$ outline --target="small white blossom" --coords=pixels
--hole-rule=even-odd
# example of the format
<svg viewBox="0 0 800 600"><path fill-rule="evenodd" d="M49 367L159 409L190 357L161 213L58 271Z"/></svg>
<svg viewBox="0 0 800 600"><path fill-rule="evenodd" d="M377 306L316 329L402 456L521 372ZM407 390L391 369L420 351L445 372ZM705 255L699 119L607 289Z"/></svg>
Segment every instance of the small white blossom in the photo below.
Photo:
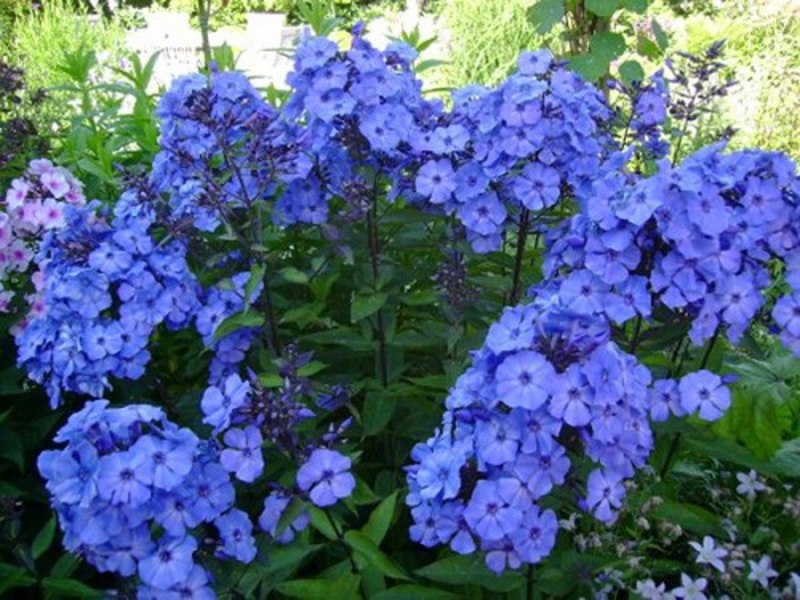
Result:
<svg viewBox="0 0 800 600"><path fill-rule="evenodd" d="M758 479L758 475L755 470L752 470L748 473L737 473L736 477L740 483L736 489L737 493L744 495L749 499L752 500L756 497L757 493L766 489L766 486Z"/></svg>
<svg viewBox="0 0 800 600"><path fill-rule="evenodd" d="M758 563L752 560L748 561L751 571L748 576L748 580L753 581L757 581L763 588L768 589L769 583L769 579L779 575L772 567L771 557L764 555Z"/></svg>
<svg viewBox="0 0 800 600"><path fill-rule="evenodd" d="M685 600L707 600L706 596L703 592L707 585L707 579L701 578L694 580L689 576L684 573L681 573L681 587L675 588L672 592L676 598L682 598Z"/></svg>
<svg viewBox="0 0 800 600"><path fill-rule="evenodd" d="M715 568L719 571L724 573L725 567L722 559L728 555L728 551L723 548L716 548L715 540L710 536L704 536L702 547L698 542L690 542L690 545L699 553L695 561L699 564L707 564Z"/></svg>
<svg viewBox="0 0 800 600"><path fill-rule="evenodd" d="M673 600L674 596L669 592L664 591L666 587L664 583L657 585L655 583L651 578L646 580L637 582L635 592L644 600Z"/></svg>

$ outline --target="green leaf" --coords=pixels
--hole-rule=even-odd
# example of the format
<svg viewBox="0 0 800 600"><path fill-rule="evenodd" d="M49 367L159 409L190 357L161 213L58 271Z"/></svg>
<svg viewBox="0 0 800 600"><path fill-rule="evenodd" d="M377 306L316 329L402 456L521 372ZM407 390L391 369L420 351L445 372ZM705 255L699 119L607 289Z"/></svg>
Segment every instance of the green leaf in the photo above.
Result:
<svg viewBox="0 0 800 600"><path fill-rule="evenodd" d="M651 24L657 44L659 49L663 52L667 49L669 42L668 38L665 32L659 23L656 19L652 19L652 23Z"/></svg>
<svg viewBox="0 0 800 600"><path fill-rule="evenodd" d="M330 540L336 540L338 537L325 512L314 506L310 506L309 511L311 518L311 525L324 536Z"/></svg>
<svg viewBox="0 0 800 600"><path fill-rule="evenodd" d="M0 457L5 458L13 462L20 471L24 471L25 462L24 455L24 447L23 440L16 431L7 426L0 426Z"/></svg>
<svg viewBox="0 0 800 600"><path fill-rule="evenodd" d="M780 449L769 463L770 470L777 474L782 476L800 478L800 437L795 439L785 442Z"/></svg>
<svg viewBox="0 0 800 600"><path fill-rule="evenodd" d="M413 584L404 584L372 595L371 600L456 600L462 597L449 592L435 588Z"/></svg>
<svg viewBox="0 0 800 600"><path fill-rule="evenodd" d="M408 580L409 578L402 568L392 559L380 550L374 542L362 532L350 530L344 534L344 541L354 550L360 553L367 561L378 569L385 575L394 579Z"/></svg>
<svg viewBox="0 0 800 600"><path fill-rule="evenodd" d="M83 598L104 598L105 592L101 590L97 590L75 579L47 577L42 582L42 586L44 590L57 594L61 596Z"/></svg>
<svg viewBox="0 0 800 600"><path fill-rule="evenodd" d="M365 339L350 328L344 327L338 327L329 330L317 332L301 336L300 340L305 343L327 345L346 346L349 352L360 351L371 351L373 348L373 343Z"/></svg>
<svg viewBox="0 0 800 600"><path fill-rule="evenodd" d="M331 583L328 581L313 579L315 580L301 580L303 579L284 582L277 585L275 589L280 593L289 597L300 598L310 600L329 600L331 597Z"/></svg>
<svg viewBox="0 0 800 600"><path fill-rule="evenodd" d="M250 327L259 327L263 325L265 321L264 316L253 312L247 312L243 311L234 314L224 320L215 330L213 336L213 341L217 341L229 334L240 329Z"/></svg>
<svg viewBox="0 0 800 600"><path fill-rule="evenodd" d="M590 47L592 52L596 53L605 60L612 61L620 56L625 52L626 46L624 37L620 33L604 32L594 33L590 41Z"/></svg>
<svg viewBox="0 0 800 600"><path fill-rule="evenodd" d="M637 52L641 55L656 60L660 59L662 55L662 51L658 45L652 40L644 36L640 36L637 42Z"/></svg>
<svg viewBox="0 0 800 600"><path fill-rule="evenodd" d="M355 323L368 317L380 310L386 303L388 299L388 294L384 293L376 293L366 296L356 296L352 299L351 306L351 322Z"/></svg>
<svg viewBox="0 0 800 600"><path fill-rule="evenodd" d="M641 14L645 13L647 9L649 4L649 0L619 0L622 7L628 10Z"/></svg>
<svg viewBox="0 0 800 600"><path fill-rule="evenodd" d="M54 578L66 578L74 572L80 564L80 559L76 556L67 552L59 558L53 566L50 572L50 576Z"/></svg>
<svg viewBox="0 0 800 600"><path fill-rule="evenodd" d="M383 431L396 411L397 402L397 398L383 390L375 390L367 393L362 416L362 421L365 435L370 436L376 435Z"/></svg>
<svg viewBox="0 0 800 600"><path fill-rule="evenodd" d="M700 438L693 436L688 436L683 439L683 443L690 449L703 455L708 456L724 462L741 466L749 469L753 469L766 474L770 473L768 463L759 460L748 450L735 442L731 440L715 438Z"/></svg>
<svg viewBox="0 0 800 600"><path fill-rule="evenodd" d="M279 271L280 275L287 281L291 283L300 284L305 284L309 282L309 276L303 272L293 267L286 267Z"/></svg>
<svg viewBox="0 0 800 600"><path fill-rule="evenodd" d="M54 515L37 535L32 544L31 548L31 552L34 559L35 560L42 556L50 547L54 538L56 527L56 519Z"/></svg>
<svg viewBox="0 0 800 600"><path fill-rule="evenodd" d="M681 526L685 530L701 535L709 535L722 536L726 533L720 524L717 516L704 508L691 504L666 501L654 509L653 516Z"/></svg>
<svg viewBox="0 0 800 600"><path fill-rule="evenodd" d="M439 295L432 291L418 291L404 296L399 299L404 304L411 306L421 306L435 303L439 299Z"/></svg>
<svg viewBox="0 0 800 600"><path fill-rule="evenodd" d="M621 64L619 68L619 75L621 79L625 84L630 85L634 82L641 82L645 79L645 74L644 70L638 61L630 60Z"/></svg>
<svg viewBox="0 0 800 600"><path fill-rule="evenodd" d="M417 73L421 73L436 67L441 66L448 64L448 61L433 59L428 59L414 64L413 70Z"/></svg>
<svg viewBox="0 0 800 600"><path fill-rule="evenodd" d="M528 20L535 26L536 33L541 34L546 34L556 25L561 22L565 15L564 0L537 0L534 4L529 7L527 13Z"/></svg>
<svg viewBox="0 0 800 600"><path fill-rule="evenodd" d="M526 580L522 574L512 571L507 571L502 575L498 575L488 569L482 557L475 555L459 556L444 559L415 571L415 574L440 583L455 585L464 585L475 584L497 592L508 592L518 588L525 584Z"/></svg>
<svg viewBox="0 0 800 600"><path fill-rule="evenodd" d="M247 597L259 597L253 592L261 584L273 584L287 580L290 576L300 565L304 559L325 546L321 544L307 546L299 546L293 545L285 547L274 547L269 549L269 561L265 564L250 564L238 584L236 589Z"/></svg>
<svg viewBox="0 0 800 600"><path fill-rule="evenodd" d="M244 289L244 310L247 311L249 309L255 290L263 280L266 272L266 266L254 264L251 268L251 272Z"/></svg>
<svg viewBox="0 0 800 600"><path fill-rule="evenodd" d="M36 583L36 578L30 574L27 570L19 566L13 565L6 563L0 563L0 596L6 591L18 587L28 587ZM24 595L20 594L20 597L25 597Z"/></svg>
<svg viewBox="0 0 800 600"><path fill-rule="evenodd" d="M731 406L721 420L715 424L714 429L717 433L729 438L739 440L760 459L768 460L778 451L782 442L782 428L776 400L770 393L770 386L765 386L760 389L756 389L750 386L742 386L736 385L733 390L733 397Z"/></svg>
<svg viewBox="0 0 800 600"><path fill-rule="evenodd" d="M618 6L617 0L585 0L584 4L586 9L590 12L600 17L610 17L616 10Z"/></svg>
<svg viewBox="0 0 800 600"><path fill-rule="evenodd" d="M398 493L399 492L395 491L380 503L371 514L366 525L361 530L362 533L377 545L380 545L388 531L390 525L394 514Z"/></svg>
<svg viewBox="0 0 800 600"><path fill-rule="evenodd" d="M607 73L610 65L610 60L598 53L592 52L574 56L569 59L570 67L584 78L587 82L596 82Z"/></svg>

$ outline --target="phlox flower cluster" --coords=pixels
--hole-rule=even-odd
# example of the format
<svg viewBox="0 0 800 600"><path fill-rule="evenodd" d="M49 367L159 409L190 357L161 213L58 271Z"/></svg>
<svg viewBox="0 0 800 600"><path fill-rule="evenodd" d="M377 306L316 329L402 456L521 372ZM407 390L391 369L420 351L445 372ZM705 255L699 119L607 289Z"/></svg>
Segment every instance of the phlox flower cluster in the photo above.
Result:
<svg viewBox="0 0 800 600"><path fill-rule="evenodd" d="M785 344L800 355L800 184L793 162L781 153L746 151L722 154L720 144L691 155L676 169L662 161L656 174L643 179L616 169L593 184L593 198L567 225L551 234L552 247L545 261L545 276L559 281L560 296L568 308L603 314L613 322L622 323L637 316L649 319L655 307L662 306L687 317L691 321L690 338L698 346L722 329L735 344L765 306L764 293L774 283L769 272L777 264L782 265L790 291L776 302L771 314Z"/></svg>
<svg viewBox="0 0 800 600"><path fill-rule="evenodd" d="M150 357L148 343L154 330L163 323L172 328L185 327L199 306L199 287L185 261L186 247L182 240L174 239L157 244L149 232L155 221L155 212L137 199L135 190L121 197L112 220L95 206L67 207L65 228L52 232L43 245L38 260L44 264L45 283L43 297L46 308L45 314L33 320L17 335L18 363L26 368L30 377L45 386L53 406L60 404L62 392L67 391L98 397L110 386L109 377L139 379Z"/></svg>
<svg viewBox="0 0 800 600"><path fill-rule="evenodd" d="M156 114L161 120L159 144L161 148L153 163L152 179L158 191L169 195L170 210L174 219L187 221L201 231L214 231L221 223L230 221L236 213L252 209L256 203L271 200L281 186L290 188L310 180L311 160L303 153L308 136L302 129L278 118L279 112L264 100L244 74L233 72L213 72L207 77L198 73L178 78L161 100ZM283 216L282 222L320 223L316 216L301 210Z"/></svg>
<svg viewBox="0 0 800 600"><path fill-rule="evenodd" d="M630 105L630 112L626 115L619 115L623 122L623 139L619 141L623 147L627 147L628 142L634 142L634 149L642 160L655 160L664 158L669 151L670 147L664 136L664 126L667 116L671 98L663 72L658 71L645 82L633 82L628 85L618 82L610 82L610 87L626 97Z"/></svg>
<svg viewBox="0 0 800 600"><path fill-rule="evenodd" d="M213 427L214 433L222 438L221 464L239 480L249 483L261 476L264 470L264 447L278 451L299 466L295 488L283 488L273 485L274 491L266 499L263 529L280 540L289 541L293 536L292 531L300 530L307 524L308 516L305 512L296 526L280 533L276 529L279 518L293 497L307 498L317 506L326 507L351 494L356 483L350 472L351 460L331 448L341 437L350 423L346 422L316 440L299 434L301 423L316 416L306 401L317 393L310 380L299 375L299 371L313 359L313 353L301 353L291 344L284 349L284 357L279 360L279 375L283 380L281 387L265 387L253 373L244 380L235 372L216 385L211 385L205 390L201 402L203 422ZM335 388L322 397L327 405L341 403L345 396L343 389Z"/></svg>
<svg viewBox="0 0 800 600"><path fill-rule="evenodd" d="M681 415L697 412L702 419L717 420L730 405L730 393L719 376L704 370L684 376L680 381L662 380L653 383L650 371L611 342L608 321L594 315L576 312L543 287L533 303L505 309L499 321L490 327L484 346L474 354L472 366L461 376L449 393L441 429L426 444L418 444L411 454L415 464L408 468L409 504L412 508L411 538L427 546L447 544L459 554L485 550L487 565L497 571L539 561L551 552L557 533L557 514L542 506L553 489L575 475L586 461L594 466L585 481L585 494L576 499L577 505L607 524L614 522L626 496L624 482L645 466L654 444L649 420L665 420L670 413Z"/></svg>
<svg viewBox="0 0 800 600"><path fill-rule="evenodd" d="M407 194L409 198L430 208L456 215L476 252L499 250L503 233L511 217L523 211L540 211L553 207L561 198L584 197L606 153L616 145L605 131L613 114L600 92L567 68L564 62L556 61L548 51L523 52L518 61L519 70L493 90L473 85L453 93L453 110L414 135L410 141L417 158Z"/></svg>
<svg viewBox="0 0 800 600"><path fill-rule="evenodd" d="M422 81L416 78L411 66L417 52L402 42L392 42L383 52L379 51L363 38L363 25L353 29L351 48L342 51L335 42L323 37L308 37L297 47L293 72L286 79L294 91L282 109L283 119L306 126L311 139L311 155L315 161L312 175L287 187L277 205L279 218L293 220L320 223L327 219L330 200L335 197L342 198L346 204L344 216L358 217L380 183L380 176L396 179L414 157L416 145L427 123L442 112L442 102L424 100L421 93Z"/></svg>
<svg viewBox="0 0 800 600"><path fill-rule="evenodd" d="M648 422L650 371L609 341L609 327L604 320L571 312L556 299L544 295L531 304L506 309L500 320L491 327L483 347L473 355L473 364L459 379L448 396L442 429L426 443L417 445L411 454L415 464L408 468L409 493L407 501L412 508L411 538L427 546L447 544L459 554L485 550L487 565L497 572L542 560L554 547L558 526L555 512L541 507L553 489L576 475L576 466L588 458L595 466L585 482L585 495L574 500L603 522L613 522L625 496L623 482L644 465L653 447L653 436Z"/></svg>
<svg viewBox="0 0 800 600"><path fill-rule="evenodd" d="M64 168L56 166L46 159L36 159L31 161L25 173L20 177L13 180L0 207L0 313L12 310L11 304L17 292L23 290L31 293L25 297L30 309L30 316L40 314L44 308L40 298L43 285L43 277L40 269L31 274L29 269L42 238L46 232L62 228L65 224L64 210L68 205L84 205L83 184ZM27 290L25 284L29 278L34 284L34 290Z"/></svg>
<svg viewBox="0 0 800 600"><path fill-rule="evenodd" d="M138 578L141 583L139 593L143 598L184 597L215 597L209 586L210 576L196 561L198 548L212 535L211 547L217 558L251 562L256 554L250 519L244 512L234 508L235 490L214 446L200 440L191 430L179 427L167 420L161 409L146 405L131 405L121 408L110 408L105 400L88 401L56 434L55 442L66 445L62 449L42 452L38 462L64 535L64 545L100 570Z"/></svg>
<svg viewBox="0 0 800 600"><path fill-rule="evenodd" d="M215 334L220 324L227 318L242 311L245 307L246 297L245 289L250 277L250 272L242 272L225 281L226 285L218 284L205 290L201 299L202 306L197 310L196 328L202 337L205 345L213 350L214 354L210 367L209 380L213 382L219 382L229 375L236 372L238 366L244 359L258 329L253 327L242 327L215 340ZM263 290L263 283L259 283L252 291L250 301L256 300Z"/></svg>

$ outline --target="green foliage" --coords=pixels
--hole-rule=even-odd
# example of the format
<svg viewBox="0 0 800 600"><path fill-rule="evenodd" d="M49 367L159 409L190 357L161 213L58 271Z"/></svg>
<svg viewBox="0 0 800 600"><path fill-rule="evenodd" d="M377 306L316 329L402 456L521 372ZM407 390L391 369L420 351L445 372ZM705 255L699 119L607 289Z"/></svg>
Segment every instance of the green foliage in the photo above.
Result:
<svg viewBox="0 0 800 600"><path fill-rule="evenodd" d="M738 132L732 140L732 148L758 147L783 151L796 159L800 156L800 141L796 134L800 121L800 116L793 102L786 100L800 96L800 11L779 2L755 3L739 3L733 2L720 11L692 13L679 18L672 17L670 29L675 39L673 46L694 53L714 39L726 39L726 60L738 84L723 107L723 116Z"/></svg>
<svg viewBox="0 0 800 600"><path fill-rule="evenodd" d="M114 23L89 16L85 10L75 8L69 0L49 0L41 3L41 8L18 14L12 37L5 39L7 53L27 71L28 82L31 87L49 88L70 83L69 77L53 67L63 63L68 56L92 50L105 62L112 64L121 57L124 43L124 30ZM63 113L65 96L56 96L51 110Z"/></svg>
<svg viewBox="0 0 800 600"><path fill-rule="evenodd" d="M441 15L442 22L449 34L450 51L448 64L443 68L446 86L459 86L472 83L493 85L505 78L516 66L516 59L521 51L545 46L545 39L538 35L527 19L528 5L522 0L510 0L506 2L488 2L484 0L445 0L442 6ZM553 20L549 13L546 18Z"/></svg>

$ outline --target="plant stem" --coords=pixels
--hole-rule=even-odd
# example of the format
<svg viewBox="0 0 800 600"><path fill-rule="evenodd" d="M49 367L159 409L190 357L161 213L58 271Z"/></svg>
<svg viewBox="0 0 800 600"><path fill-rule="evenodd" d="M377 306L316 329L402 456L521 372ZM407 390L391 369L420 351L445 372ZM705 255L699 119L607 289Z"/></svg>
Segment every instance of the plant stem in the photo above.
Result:
<svg viewBox="0 0 800 600"><path fill-rule="evenodd" d="M678 450L680 443L681 433L679 432L674 435L665 460L660 473L662 479L666 474ZM717 328L707 346L701 361L700 370L705 369L719 335L719 328ZM673 353L673 362L677 352L685 338L681 338L676 348L676 352ZM684 351L677 369L676 374L680 371L686 351Z"/></svg>
<svg viewBox="0 0 800 600"><path fill-rule="evenodd" d="M202 47L205 66L206 70L210 69L212 59L209 32L209 24L211 8L210 5L212 0L197 0L198 15L202 40Z"/></svg>
<svg viewBox="0 0 800 600"><path fill-rule="evenodd" d="M367 228L368 242L374 285L377 285L379 274L380 243L378 229L378 218L377 209L378 205L377 196L377 185L376 183L372 197L372 204L370 208L367 212ZM384 324L382 310L378 310L375 316L376 324L376 332L379 344L379 368L381 383L384 388L388 388L388 362L387 349Z"/></svg>
<svg viewBox="0 0 800 600"><path fill-rule="evenodd" d="M521 269L528 232L529 226L530 211L526 208L521 211L519 228L517 235L516 253L513 273L512 278L512 286L509 299L509 304L513 305L517 304L521 290Z"/></svg>
<svg viewBox="0 0 800 600"><path fill-rule="evenodd" d="M338 526L327 508L323 509L323 510L339 542L344 548L351 566L352 574L358 574L358 568L350 548L345 541L343 533L339 530Z"/></svg>

